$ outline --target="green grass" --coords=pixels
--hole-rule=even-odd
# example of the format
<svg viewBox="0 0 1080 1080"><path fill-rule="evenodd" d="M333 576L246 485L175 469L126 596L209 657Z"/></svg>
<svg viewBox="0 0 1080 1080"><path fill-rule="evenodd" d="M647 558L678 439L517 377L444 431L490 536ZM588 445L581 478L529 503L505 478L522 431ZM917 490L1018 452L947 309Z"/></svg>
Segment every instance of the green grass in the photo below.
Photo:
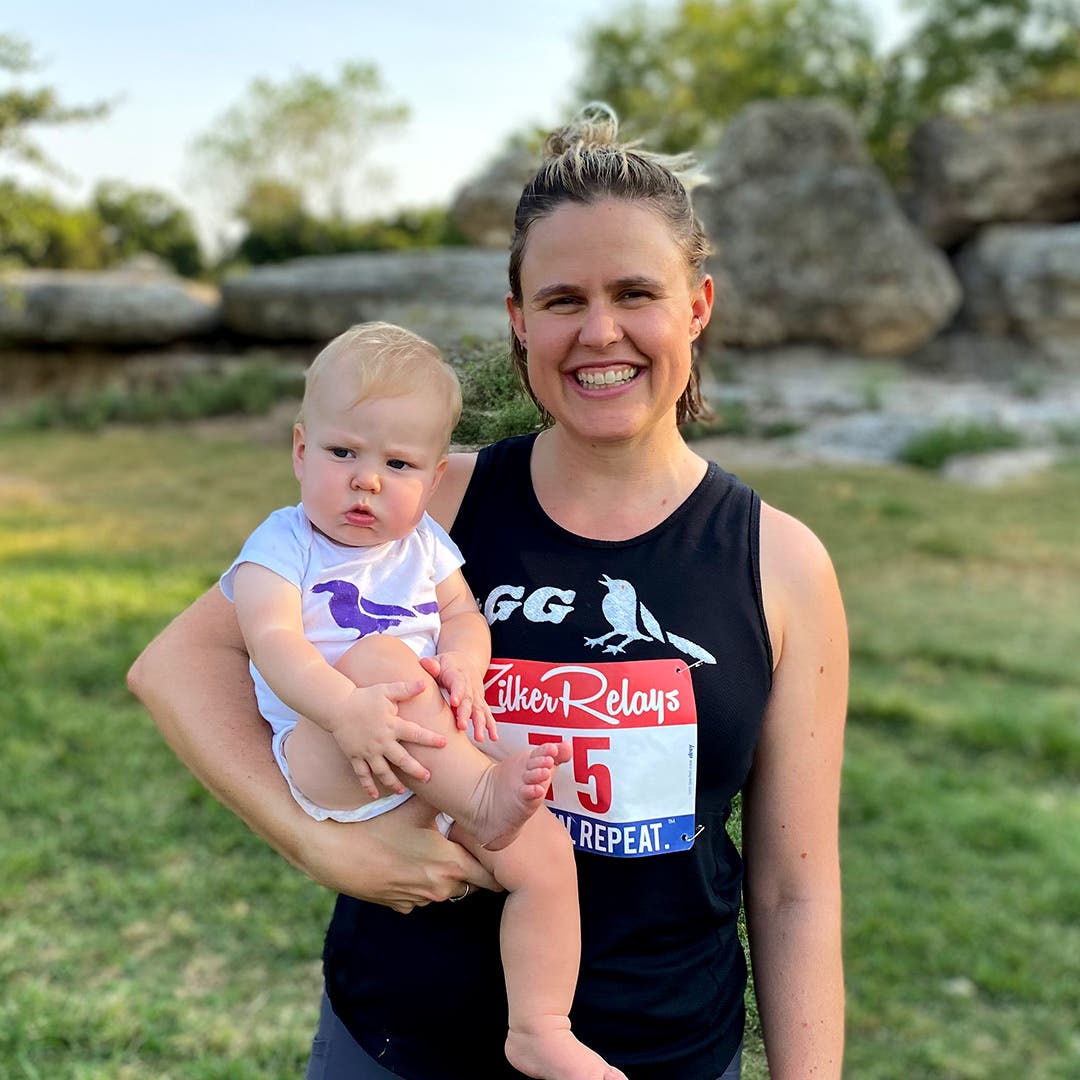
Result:
<svg viewBox="0 0 1080 1080"><path fill-rule="evenodd" d="M211 799L174 759L122 685L125 669L146 640L216 578L254 522L295 495L284 438L280 449L174 430L108 429L96 434L49 431L0 434L0 897L0 1077L54 1080L261 1080L301 1076L317 1008L321 938L333 898L287 865ZM1080 547L1075 543L1080 467L1071 465L994 493L963 488L913 470L744 471L769 501L803 518L823 537L835 560L848 607L853 653L852 690L841 815L849 1021L846 1075L861 1080L998 1077L1065 1078L1080 1075L1080 793ZM746 1080L764 1077L759 1040L748 1039Z"/></svg>

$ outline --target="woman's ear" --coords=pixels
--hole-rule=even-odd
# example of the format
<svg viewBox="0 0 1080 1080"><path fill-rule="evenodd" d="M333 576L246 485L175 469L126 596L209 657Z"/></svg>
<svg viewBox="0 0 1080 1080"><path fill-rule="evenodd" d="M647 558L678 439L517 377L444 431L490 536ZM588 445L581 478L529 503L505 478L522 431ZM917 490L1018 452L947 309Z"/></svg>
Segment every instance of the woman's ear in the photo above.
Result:
<svg viewBox="0 0 1080 1080"><path fill-rule="evenodd" d="M714 284L711 275L705 275L693 293L691 312L692 316L691 323L692 333L695 338L707 326L710 319L714 300Z"/></svg>
<svg viewBox="0 0 1080 1080"><path fill-rule="evenodd" d="M506 304L513 332L523 348L527 347L526 340L527 337L525 327L524 317L522 309L514 300L512 293L508 292L506 296Z"/></svg>

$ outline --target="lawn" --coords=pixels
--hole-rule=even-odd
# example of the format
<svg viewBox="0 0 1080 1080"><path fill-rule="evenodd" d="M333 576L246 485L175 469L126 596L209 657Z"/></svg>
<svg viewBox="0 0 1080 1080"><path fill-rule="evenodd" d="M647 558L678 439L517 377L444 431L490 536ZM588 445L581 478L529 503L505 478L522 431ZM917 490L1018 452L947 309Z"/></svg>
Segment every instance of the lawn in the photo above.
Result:
<svg viewBox="0 0 1080 1080"><path fill-rule="evenodd" d="M295 497L285 447L177 428L0 434L0 892L0 1076L7 1078L259 1080L300 1077L317 1008L321 938L333 898L287 865L209 797L175 760L123 685L124 672L140 648L172 615L214 581L248 531L268 510ZM806 520L825 540L837 564L851 623L853 674L842 810L849 1028L846 1075L855 1078L1080 1077L1080 591L1080 465L1070 465L1001 491L966 490L915 470L744 471L768 500ZM747 1080L761 1073L751 1038Z"/></svg>

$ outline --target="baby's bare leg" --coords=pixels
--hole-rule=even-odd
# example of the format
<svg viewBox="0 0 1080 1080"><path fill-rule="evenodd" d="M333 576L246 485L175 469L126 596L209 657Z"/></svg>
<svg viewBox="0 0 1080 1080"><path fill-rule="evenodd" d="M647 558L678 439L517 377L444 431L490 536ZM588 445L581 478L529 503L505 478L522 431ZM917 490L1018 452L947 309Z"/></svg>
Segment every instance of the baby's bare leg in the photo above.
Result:
<svg viewBox="0 0 1080 1080"><path fill-rule="evenodd" d="M332 736L313 721L301 716L284 743L284 751L293 783L309 799L318 806L328 809L347 810L357 809L372 801L371 797L365 792L350 763ZM392 794L387 789L382 794Z"/></svg>
<svg viewBox="0 0 1080 1080"><path fill-rule="evenodd" d="M576 872L569 835L555 817L545 810L529 820L511 845L495 852L482 848L456 824L450 837L466 846L496 877L509 894L503 910L500 939L509 1010L509 1028L505 1054L514 1068L528 1076L555 1080L626 1080L625 1076L573 1036L568 1015L574 992L580 958L580 935Z"/></svg>
<svg viewBox="0 0 1080 1080"><path fill-rule="evenodd" d="M400 776L419 796L391 813L432 813L421 807L434 806L456 819L452 838L464 843L509 891L501 926L501 945L510 1011L510 1030L506 1045L507 1057L520 1072L547 1080L626 1080L572 1035L568 1017L581 953L575 867L568 835L555 818L541 809L555 765L569 754L566 746L535 747L496 764L472 744L457 727L439 689L420 666L414 654L397 639L382 636L362 639L336 665L359 685L423 679L424 691L399 705L400 715L447 736L447 746L437 749L409 745L410 753L432 772L425 784ZM299 724L285 745L296 750L297 761L309 747L314 757L328 748ZM351 768L331 737L311 723L307 724L331 742L338 760L329 772L335 784L350 785ZM316 800L293 772L296 785ZM356 806L369 801L361 790Z"/></svg>
<svg viewBox="0 0 1080 1080"><path fill-rule="evenodd" d="M422 784L400 773L401 781L432 805L448 814L493 851L510 843L523 825L541 806L555 767L569 757L569 748L558 743L532 747L495 764L458 729L441 692L410 649L395 637L375 636L364 638L343 655L335 666L360 686L402 681L423 681L424 689L416 696L398 703L400 716L447 736L447 746L438 749L409 744L410 754L430 771L430 780ZM286 754L295 784L314 802L331 808L358 807L370 801L332 738L310 721L301 721L286 741ZM334 801L323 801L324 794Z"/></svg>

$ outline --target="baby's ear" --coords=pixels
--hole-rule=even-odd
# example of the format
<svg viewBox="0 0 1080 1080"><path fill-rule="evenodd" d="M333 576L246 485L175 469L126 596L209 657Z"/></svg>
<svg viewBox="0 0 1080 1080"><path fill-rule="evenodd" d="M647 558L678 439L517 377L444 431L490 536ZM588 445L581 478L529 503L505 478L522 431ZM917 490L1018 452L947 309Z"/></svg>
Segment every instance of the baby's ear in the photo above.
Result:
<svg viewBox="0 0 1080 1080"><path fill-rule="evenodd" d="M295 477L300 481L306 450L306 435L303 424L298 422L293 427L292 459Z"/></svg>
<svg viewBox="0 0 1080 1080"><path fill-rule="evenodd" d="M435 469L432 493L437 488L445 472L448 465L448 457L444 457L437 465Z"/></svg>

